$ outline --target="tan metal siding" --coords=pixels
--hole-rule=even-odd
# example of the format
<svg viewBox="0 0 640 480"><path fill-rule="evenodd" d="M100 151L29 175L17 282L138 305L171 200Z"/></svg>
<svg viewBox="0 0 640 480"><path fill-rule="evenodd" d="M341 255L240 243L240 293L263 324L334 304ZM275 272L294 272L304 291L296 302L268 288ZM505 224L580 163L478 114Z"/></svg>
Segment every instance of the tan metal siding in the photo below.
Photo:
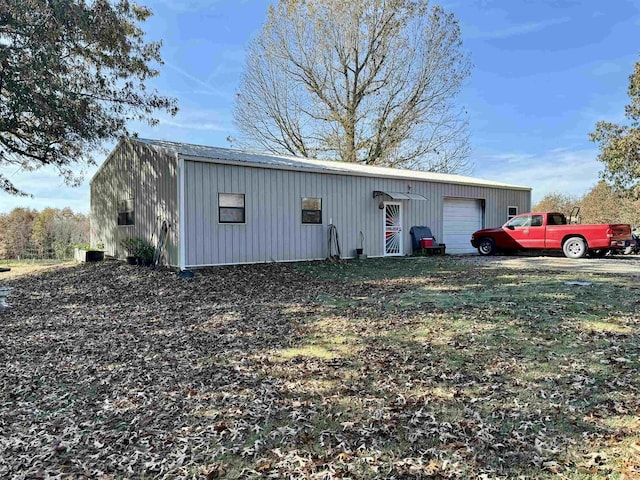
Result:
<svg viewBox="0 0 640 480"><path fill-rule="evenodd" d="M442 239L443 198L448 197L485 199L485 227L501 225L506 219L506 205L518 205L521 212L530 209L530 192L523 191L394 179L372 178L320 173L298 172L191 161L185 161L186 184L185 207L187 214L185 232L187 266L210 265L229 263L262 262L326 258L327 254L327 227L331 219L338 229L343 256L352 257L358 245L359 231L365 235L364 250L370 256L382 256L384 247L382 210L377 207L383 198L372 199L373 190L406 192L409 184L412 192L427 197L427 201L402 201L404 222L404 252L411 253L410 227L414 225L429 225L438 239ZM218 224L218 197L219 193L245 193L245 224ZM322 197L322 225L301 225L301 197Z"/></svg>
<svg viewBox="0 0 640 480"><path fill-rule="evenodd" d="M125 140L120 142L105 163L92 180L90 187L91 197L91 242L93 246L103 243L107 254L120 258L124 257L125 253L120 244L124 238L139 237L156 244L157 240L157 231L162 220L167 220L171 226L167 246L168 262L176 267L179 263L178 243L179 239L178 226L178 165L176 157L161 150L132 141ZM134 226L117 226L117 201L123 195L132 195L134 199Z"/></svg>

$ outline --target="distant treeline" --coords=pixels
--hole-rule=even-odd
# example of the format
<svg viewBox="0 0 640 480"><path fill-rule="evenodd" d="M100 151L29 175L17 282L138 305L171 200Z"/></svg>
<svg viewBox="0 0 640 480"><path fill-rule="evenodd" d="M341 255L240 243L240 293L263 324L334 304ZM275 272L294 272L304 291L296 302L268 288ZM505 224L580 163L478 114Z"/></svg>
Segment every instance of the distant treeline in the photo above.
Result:
<svg viewBox="0 0 640 480"><path fill-rule="evenodd" d="M46 208L39 212L28 208L16 208L8 213L0 213L0 259L57 259L61 260L72 258L74 246L79 245L85 245L89 243L89 216L81 213L75 213L69 208L60 209Z"/></svg>
<svg viewBox="0 0 640 480"><path fill-rule="evenodd" d="M555 211L569 214L574 206L580 207L579 221L584 224L589 223L621 223L630 224L632 228L640 227L640 199L626 197L619 194L609 185L604 181L599 181L592 189L581 197L569 195L557 192L548 194L539 202L532 207L532 211Z"/></svg>

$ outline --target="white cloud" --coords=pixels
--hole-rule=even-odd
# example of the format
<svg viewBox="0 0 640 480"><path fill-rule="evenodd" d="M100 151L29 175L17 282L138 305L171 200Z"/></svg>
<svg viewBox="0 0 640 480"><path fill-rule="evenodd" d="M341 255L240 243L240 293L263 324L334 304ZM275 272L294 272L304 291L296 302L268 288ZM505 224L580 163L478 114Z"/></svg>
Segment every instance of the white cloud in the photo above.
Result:
<svg viewBox="0 0 640 480"><path fill-rule="evenodd" d="M157 0L170 9L179 12L199 12L213 9L218 7L222 0Z"/></svg>
<svg viewBox="0 0 640 480"><path fill-rule="evenodd" d="M0 173L6 176L19 188L33 196L31 197L16 197L0 191L0 212L7 212L16 207L25 207L40 210L47 207L60 208L69 207L78 212L89 213L89 180L94 173L97 167L91 167L85 172L84 180L79 187L71 187L65 184L64 180L59 176L53 168L44 167L34 172L28 172L7 168L0 168Z"/></svg>
<svg viewBox="0 0 640 480"><path fill-rule="evenodd" d="M561 17L559 18L553 18L537 22L528 22L528 23L512 25L504 28L486 31L482 31L472 25L464 25L464 37L468 39L503 39L511 37L539 31L551 26L569 22L571 18L565 17Z"/></svg>
<svg viewBox="0 0 640 480"><path fill-rule="evenodd" d="M219 124L210 122L204 123L200 123L192 122L188 123L178 122L171 120L161 120L160 123L167 126L183 129L191 130L214 131L221 132L228 131L229 129Z"/></svg>
<svg viewBox="0 0 640 480"><path fill-rule="evenodd" d="M546 152L540 155L525 153L512 153L496 155L487 155L476 159L476 175L481 178L532 187L532 204L536 203L549 193L557 192L565 194L581 196L591 189L598 182L602 164L596 159L598 151L589 149L577 150L558 148Z"/></svg>
<svg viewBox="0 0 640 480"><path fill-rule="evenodd" d="M596 76L606 76L612 74L617 74L621 72L626 71L626 61L623 66L622 62L610 61L606 61L604 62L600 62L595 64L590 67L590 71L591 75Z"/></svg>
<svg viewBox="0 0 640 480"><path fill-rule="evenodd" d="M229 95L229 93L214 87L213 85L208 82L201 79L191 74L182 68L168 62L164 62L166 66L178 73L187 79L201 87L205 91L207 95L211 95L226 99Z"/></svg>

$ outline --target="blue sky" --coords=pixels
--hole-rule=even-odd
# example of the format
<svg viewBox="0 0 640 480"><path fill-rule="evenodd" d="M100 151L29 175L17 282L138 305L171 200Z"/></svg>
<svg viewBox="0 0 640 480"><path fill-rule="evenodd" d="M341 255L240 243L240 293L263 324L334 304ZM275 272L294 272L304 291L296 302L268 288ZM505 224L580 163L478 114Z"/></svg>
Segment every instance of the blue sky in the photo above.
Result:
<svg viewBox="0 0 640 480"><path fill-rule="evenodd" d="M597 149L587 138L598 120L623 121L629 73L640 57L640 3L636 1L566 0L466 0L441 3L460 20L465 49L470 53L474 68L458 102L468 109L475 177L532 186L534 203L552 191L581 195L597 182L601 164L596 161ZM238 88L244 65L244 53L247 42L258 33L265 19L269 0L139 0L153 9L154 15L144 26L149 39L164 41L162 52L165 63L152 85L164 94L178 98L180 111L176 117L160 115L161 124L155 127L133 125L139 136L228 147L227 137L235 134L232 118L234 95ZM0 213L19 205L37 208L70 206L75 210L87 212L89 208L88 181L96 168L87 169L85 182L78 188L68 187L49 170L25 173L14 169L0 169L20 187L34 194L34 198L16 198L0 192ZM97 159L100 164L105 156L100 153Z"/></svg>

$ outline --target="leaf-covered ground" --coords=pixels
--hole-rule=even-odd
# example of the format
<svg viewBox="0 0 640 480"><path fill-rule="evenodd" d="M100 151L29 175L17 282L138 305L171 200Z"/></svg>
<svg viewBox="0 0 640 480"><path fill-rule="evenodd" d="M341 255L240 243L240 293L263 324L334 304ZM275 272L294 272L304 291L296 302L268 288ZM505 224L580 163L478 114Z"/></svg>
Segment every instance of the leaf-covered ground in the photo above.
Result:
<svg viewBox="0 0 640 480"><path fill-rule="evenodd" d="M441 478L640 478L640 286L637 276L581 274L592 286L565 285L576 273L485 268L457 258L371 259L362 263L236 266L200 271L188 282L169 272L157 272L112 262L61 269L0 282L15 288L10 298L13 309L0 314L0 476L4 478Z"/></svg>

